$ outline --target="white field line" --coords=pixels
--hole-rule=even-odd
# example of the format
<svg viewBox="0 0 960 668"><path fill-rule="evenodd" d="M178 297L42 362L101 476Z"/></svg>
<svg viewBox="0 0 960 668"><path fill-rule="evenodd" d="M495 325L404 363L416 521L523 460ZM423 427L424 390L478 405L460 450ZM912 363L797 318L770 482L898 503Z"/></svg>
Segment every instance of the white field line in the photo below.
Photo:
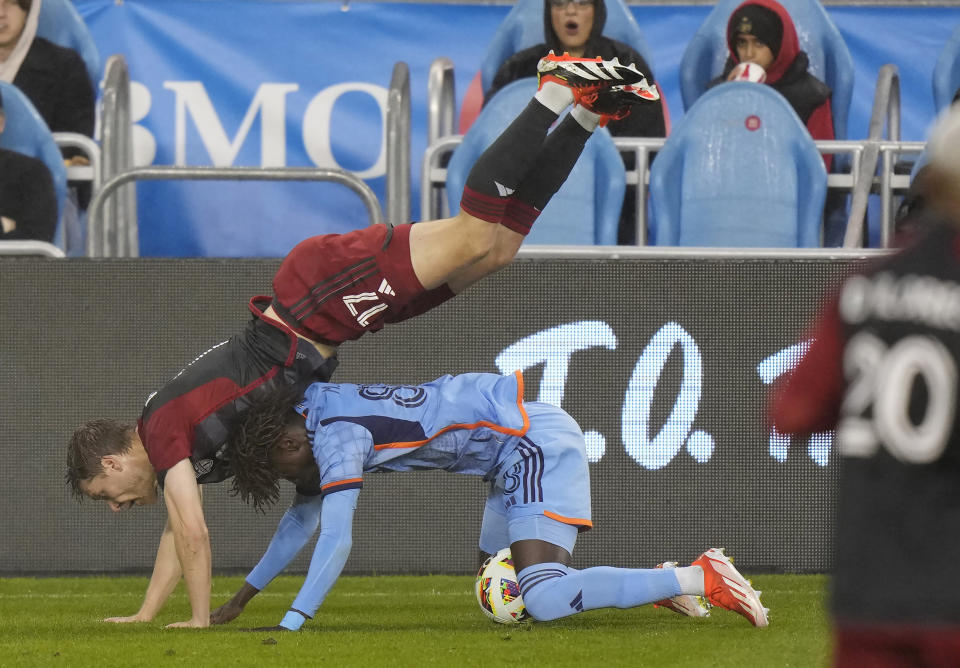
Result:
<svg viewBox="0 0 960 668"><path fill-rule="evenodd" d="M143 593L139 590L129 592L79 593L44 593L34 592L30 593L10 594L0 593L0 601L22 599L54 599L119 597L123 598L142 597ZM473 594L472 590L467 590L463 592L440 592L436 591L428 592L421 591L413 592L405 592L404 596L424 597L445 596L468 596ZM335 594L337 598L343 597L354 598L379 597L395 596L396 592L348 592ZM264 591L257 594L257 598L272 598L281 597L288 598L297 594L293 592L274 592ZM233 592L226 592L218 593L214 592L212 597L230 596ZM171 596L186 596L186 593L176 593Z"/></svg>

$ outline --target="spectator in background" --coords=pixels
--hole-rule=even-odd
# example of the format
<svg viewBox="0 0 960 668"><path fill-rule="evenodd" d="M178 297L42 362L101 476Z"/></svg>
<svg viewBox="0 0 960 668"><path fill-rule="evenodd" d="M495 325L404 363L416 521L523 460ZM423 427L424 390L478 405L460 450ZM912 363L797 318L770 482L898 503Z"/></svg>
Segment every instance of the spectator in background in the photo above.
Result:
<svg viewBox="0 0 960 668"><path fill-rule="evenodd" d="M786 9L775 0L747 0L734 10L727 24L727 42L730 53L721 76L708 83L708 88L738 78L740 63L753 63L765 70L765 82L786 98L808 130L813 140L831 140L835 138L831 105L832 90L808 71L809 60L807 54L800 50L796 29ZM842 245L846 222L846 193L829 189L824 208L824 246ZM832 156L824 155L824 163L829 172L833 165Z"/></svg>
<svg viewBox="0 0 960 668"><path fill-rule="evenodd" d="M55 44L36 35L42 0L0 0L0 79L17 86L31 101L52 132L73 132L93 138L95 123L95 92L84 62L76 51ZM65 233L68 237L68 247L82 243L74 235L79 228L79 210L85 210L91 197L91 184L87 182L70 182L64 217ZM66 166L89 166L89 160L81 149L65 147L62 151Z"/></svg>
<svg viewBox="0 0 960 668"><path fill-rule="evenodd" d="M32 239L50 242L53 238L57 220L57 206L52 179L48 169L41 161L19 153L0 148L0 240L19 240ZM0 96L0 135L2 135L6 120L2 100Z"/></svg>
<svg viewBox="0 0 960 668"><path fill-rule="evenodd" d="M776 387L771 410L774 427L782 434L808 434L835 429L840 472L831 609L835 625L835 666L960 666L960 608L956 605L955 557L960 544L960 424L958 420L958 369L960 365L960 187L960 109L953 107L937 126L928 143L929 160L921 190L926 202L912 231L914 239L903 251L860 269L845 280L816 321L810 347L795 370Z"/></svg>
<svg viewBox="0 0 960 668"><path fill-rule="evenodd" d="M814 140L834 140L830 87L808 72L808 55L800 49L795 27L787 11L776 0L748 0L734 10L727 24L727 40L730 54L721 76L710 82L708 88L737 77L735 69L738 64L746 62L755 63L766 71L766 83L783 95L789 102L806 126Z"/></svg>
<svg viewBox="0 0 960 668"><path fill-rule="evenodd" d="M655 80L649 65L636 50L625 44L602 35L607 15L604 0L544 0L544 24L545 42L518 52L505 61L500 67L489 90L485 93L484 104L500 89L517 79L537 76L537 62L551 50L558 55L564 52L577 57L600 57L606 60L617 58L623 63L633 63L645 75L650 85L655 85ZM633 106L629 115L621 120L611 120L606 127L613 136L664 137L666 133L663 99L654 103ZM636 244L635 226L636 222L635 199L631 186L627 190L618 233L618 244ZM633 169L633 156L625 156L626 168Z"/></svg>
<svg viewBox="0 0 960 668"><path fill-rule="evenodd" d="M45 39L36 36L37 22L42 0L0 0L0 79L14 84L30 99L52 132L72 132L92 137L95 123L95 99L94 90L83 60L74 50L56 45ZM89 164L84 157L68 151L66 161L68 165Z"/></svg>

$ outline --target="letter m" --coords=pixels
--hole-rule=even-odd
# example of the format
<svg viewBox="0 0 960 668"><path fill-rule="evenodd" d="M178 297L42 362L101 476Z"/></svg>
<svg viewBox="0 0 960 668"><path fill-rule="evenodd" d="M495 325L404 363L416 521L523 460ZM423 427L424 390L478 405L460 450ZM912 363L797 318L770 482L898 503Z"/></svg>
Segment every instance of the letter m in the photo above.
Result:
<svg viewBox="0 0 960 668"><path fill-rule="evenodd" d="M214 166L231 166L248 135L257 115L261 115L261 167L281 167L286 165L285 151L286 147L285 100L287 94L298 89L298 84L282 83L265 83L260 85L232 141L227 135L202 82L194 81L164 82L164 88L172 90L176 97L175 128L175 165L186 165L186 116L191 117Z"/></svg>

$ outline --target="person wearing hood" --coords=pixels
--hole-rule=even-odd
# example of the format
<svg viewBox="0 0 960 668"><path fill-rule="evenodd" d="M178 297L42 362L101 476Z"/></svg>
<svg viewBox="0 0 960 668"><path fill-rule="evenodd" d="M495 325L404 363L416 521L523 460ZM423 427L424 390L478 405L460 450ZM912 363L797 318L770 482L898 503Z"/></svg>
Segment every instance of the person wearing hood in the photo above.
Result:
<svg viewBox="0 0 960 668"><path fill-rule="evenodd" d="M545 42L517 52L501 64L488 91L484 94L484 105L502 88L516 80L537 75L537 62L551 50L558 55L566 52L575 57L600 57L607 61L616 58L623 64L635 64L651 85L655 85L655 79L649 65L637 51L628 45L601 35L607 16L604 0L544 0L544 26ZM613 136L662 137L666 136L666 123L662 100L633 106L629 115L622 119L610 121L606 127ZM628 245L636 243L634 197L630 192L632 186L628 186L618 230L618 243ZM633 156L625 156L626 169L633 169Z"/></svg>
<svg viewBox="0 0 960 668"><path fill-rule="evenodd" d="M655 81L649 65L636 50L621 42L605 37L601 34L606 21L606 11L604 0L544 0L544 24L545 42L518 52L505 61L497 71L490 89L484 94L484 105L502 88L517 79L537 76L537 62L551 50L558 55L566 52L575 57L601 57L605 60L616 58L624 64L634 63L652 86ZM614 136L642 136L665 137L665 123L662 101L632 107L631 113L624 119L611 121L606 127Z"/></svg>
<svg viewBox="0 0 960 668"><path fill-rule="evenodd" d="M0 80L16 85L31 101L52 132L75 132L92 138L95 124L95 103L94 88L82 59L76 51L55 44L36 35L38 19L42 0L0 0ZM65 152L68 164L87 164L73 149Z"/></svg>
<svg viewBox="0 0 960 668"><path fill-rule="evenodd" d="M831 88L808 72L809 58L800 48L795 26L786 9L774 0L748 0L734 10L727 24L727 40L730 53L722 74L708 84L708 89L736 77L735 68L742 62L755 63L764 69L766 74L765 82L786 98L806 126L814 140L830 140L835 139L831 106Z"/></svg>

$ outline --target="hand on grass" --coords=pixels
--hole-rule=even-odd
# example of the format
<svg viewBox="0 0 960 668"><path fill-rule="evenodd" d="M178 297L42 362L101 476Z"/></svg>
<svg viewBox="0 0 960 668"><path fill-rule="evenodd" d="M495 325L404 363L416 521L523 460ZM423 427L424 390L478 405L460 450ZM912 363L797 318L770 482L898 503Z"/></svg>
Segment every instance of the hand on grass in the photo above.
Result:
<svg viewBox="0 0 960 668"><path fill-rule="evenodd" d="M231 600L225 603L213 611L210 616L210 625L216 625L225 624L233 620L241 614L244 608Z"/></svg>

